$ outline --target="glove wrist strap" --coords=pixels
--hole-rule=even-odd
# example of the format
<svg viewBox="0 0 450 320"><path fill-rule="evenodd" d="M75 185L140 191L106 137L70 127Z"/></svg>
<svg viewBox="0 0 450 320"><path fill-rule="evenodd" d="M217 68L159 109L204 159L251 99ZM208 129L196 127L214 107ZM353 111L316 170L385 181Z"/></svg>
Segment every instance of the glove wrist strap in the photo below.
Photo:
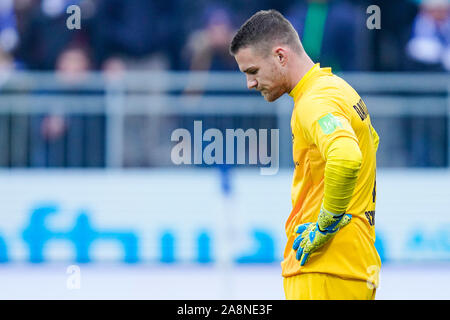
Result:
<svg viewBox="0 0 450 320"><path fill-rule="evenodd" d="M337 231L337 226L342 219L344 215L344 213L337 215L326 210L322 205L317 222L317 227L318 231L322 233L322 234L333 233Z"/></svg>

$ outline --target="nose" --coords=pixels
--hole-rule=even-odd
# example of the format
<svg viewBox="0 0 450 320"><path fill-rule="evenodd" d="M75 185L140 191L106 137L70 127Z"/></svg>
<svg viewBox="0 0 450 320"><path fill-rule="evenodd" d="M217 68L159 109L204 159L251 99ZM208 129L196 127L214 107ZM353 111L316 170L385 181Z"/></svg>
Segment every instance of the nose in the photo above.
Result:
<svg viewBox="0 0 450 320"><path fill-rule="evenodd" d="M247 86L249 90L255 88L257 85L257 81L254 79L247 79Z"/></svg>

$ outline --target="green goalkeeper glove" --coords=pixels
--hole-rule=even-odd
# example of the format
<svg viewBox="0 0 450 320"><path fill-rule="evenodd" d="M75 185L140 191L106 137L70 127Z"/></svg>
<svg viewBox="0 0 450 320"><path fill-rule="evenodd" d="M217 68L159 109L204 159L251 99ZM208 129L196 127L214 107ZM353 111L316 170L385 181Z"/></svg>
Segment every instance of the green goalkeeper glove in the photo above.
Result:
<svg viewBox="0 0 450 320"><path fill-rule="evenodd" d="M318 219L316 223L307 223L299 225L296 229L296 233L300 235L294 240L293 249L297 250L296 259L300 261L300 265L303 266L308 260L311 253L319 248L327 242L343 227L349 223L352 217L350 214L335 215L326 210L322 206Z"/></svg>

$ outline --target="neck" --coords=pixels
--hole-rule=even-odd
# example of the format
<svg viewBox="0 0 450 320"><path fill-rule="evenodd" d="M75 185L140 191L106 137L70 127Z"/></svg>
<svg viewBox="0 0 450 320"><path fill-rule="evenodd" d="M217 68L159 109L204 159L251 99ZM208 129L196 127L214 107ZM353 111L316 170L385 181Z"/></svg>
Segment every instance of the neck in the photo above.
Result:
<svg viewBox="0 0 450 320"><path fill-rule="evenodd" d="M293 61L293 64L291 70L290 76L288 80L289 82L289 92L293 90L294 88L298 83L304 76L314 65L314 63L306 53L304 52L303 54Z"/></svg>

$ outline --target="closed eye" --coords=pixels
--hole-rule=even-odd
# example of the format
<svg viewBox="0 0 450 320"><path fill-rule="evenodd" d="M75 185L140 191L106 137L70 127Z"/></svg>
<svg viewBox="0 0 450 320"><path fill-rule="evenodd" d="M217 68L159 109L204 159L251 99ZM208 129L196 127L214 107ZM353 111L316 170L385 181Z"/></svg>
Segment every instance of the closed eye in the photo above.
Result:
<svg viewBox="0 0 450 320"><path fill-rule="evenodd" d="M257 73L259 69L257 68L249 68L245 70L244 69L244 73L251 74L249 75L253 75L257 74Z"/></svg>

